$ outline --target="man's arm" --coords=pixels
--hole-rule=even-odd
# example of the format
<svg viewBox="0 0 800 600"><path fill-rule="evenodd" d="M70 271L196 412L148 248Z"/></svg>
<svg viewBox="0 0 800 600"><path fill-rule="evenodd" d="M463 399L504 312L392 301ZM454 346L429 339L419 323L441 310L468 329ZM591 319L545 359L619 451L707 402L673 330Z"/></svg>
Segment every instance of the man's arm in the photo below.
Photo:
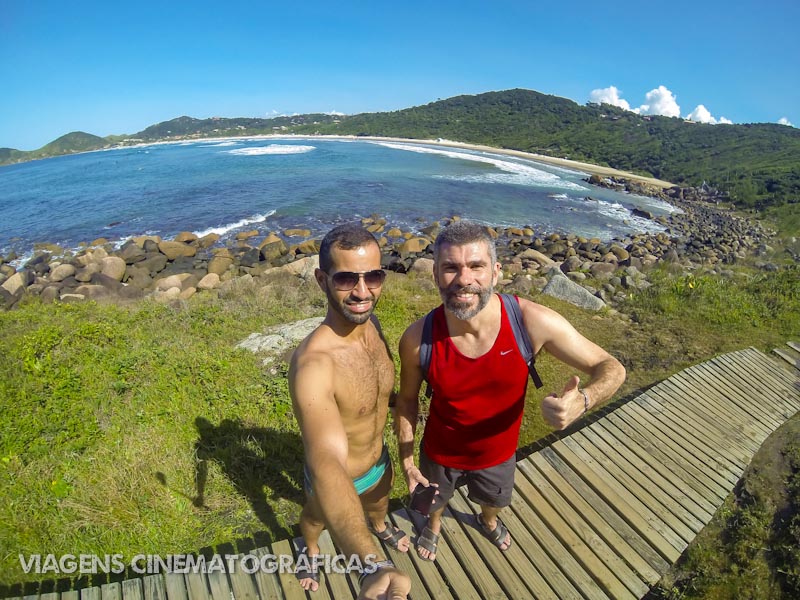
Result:
<svg viewBox="0 0 800 600"><path fill-rule="evenodd" d="M411 493L418 483L429 485L428 480L422 476L414 461L414 440L418 416L419 402L419 391L424 378L419 362L419 352L422 336L423 320L418 320L407 328L399 343L399 353L401 361L400 382L400 388L396 398L396 428L400 460Z"/></svg>
<svg viewBox="0 0 800 600"><path fill-rule="evenodd" d="M345 555L358 555L363 563L370 554L382 559L383 555L367 528L361 503L347 470L348 446L347 438L333 390L334 367L330 357L322 353L305 353L293 362L289 375L289 385L295 414L299 424L304 445L306 463L313 482L313 490L325 523Z"/></svg>
<svg viewBox="0 0 800 600"><path fill-rule="evenodd" d="M583 336L560 314L548 308L520 298L525 326L533 342L536 355L543 348L562 362L589 375L589 380L585 386L579 388L580 378L576 375L569 380L560 395L552 393L542 401L542 411L545 422L557 429L562 429L584 414L585 410L605 402L612 396L624 381L626 373L624 367L606 351Z"/></svg>

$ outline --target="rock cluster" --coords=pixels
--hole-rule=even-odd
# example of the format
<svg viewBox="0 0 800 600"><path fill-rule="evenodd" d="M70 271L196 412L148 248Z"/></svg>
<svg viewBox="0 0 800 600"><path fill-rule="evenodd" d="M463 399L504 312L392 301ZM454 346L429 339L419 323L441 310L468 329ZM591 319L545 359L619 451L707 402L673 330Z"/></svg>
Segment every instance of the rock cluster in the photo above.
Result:
<svg viewBox="0 0 800 600"><path fill-rule="evenodd" d="M33 258L19 270L9 264L12 257L0 258L0 304L11 308L25 293L39 296L46 301L121 300L151 296L159 300L187 299L196 293L223 289L239 278L255 278L281 270L309 280L318 264L319 239L312 238L309 229L289 229L264 235L257 230L242 232L227 247L218 247L219 236L213 234L200 238L187 231L168 241L151 235L132 238L118 248L101 238L74 255L51 245L39 245ZM684 269L733 263L764 246L774 233L718 207L702 189L674 188L658 194L683 211L661 218L639 210L639 216L653 218L665 228L665 232L618 237L609 242L561 233L541 234L529 227L489 229L497 240L498 258L503 266L502 286L524 294L535 288L545 292L569 296L571 302L595 309L627 292L649 285L644 274L651 266L664 261ZM413 233L388 225L385 219L374 217L361 221L379 240L384 268L401 273L432 270L432 242L447 221L432 223ZM628 189L640 193L656 191L628 183ZM622 184L607 179L597 182L609 186Z"/></svg>

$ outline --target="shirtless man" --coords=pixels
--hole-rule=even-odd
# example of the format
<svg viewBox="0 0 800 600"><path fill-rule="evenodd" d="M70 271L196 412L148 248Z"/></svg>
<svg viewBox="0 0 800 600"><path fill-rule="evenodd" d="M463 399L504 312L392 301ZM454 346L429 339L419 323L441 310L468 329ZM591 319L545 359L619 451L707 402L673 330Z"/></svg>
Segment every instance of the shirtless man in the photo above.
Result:
<svg viewBox="0 0 800 600"><path fill-rule="evenodd" d="M374 598L381 594L388 598L406 598L410 585L409 577L386 560L373 535L406 553L410 544L409 537L386 520L393 473L383 436L394 379L394 365L376 317L372 314L380 295L385 273L380 267L380 249L373 236L359 225L343 225L330 231L323 240L320 251L320 267L315 273L317 283L327 296L328 308L326 318L300 345L292 357L289 374L290 393L304 443L306 501L300 517L300 526L309 559L321 553L317 542L326 525L345 556L357 555L362 563L377 562L380 569L363 578L360 598ZM316 591L319 585L319 573L314 569L301 569L299 563L296 575L305 590Z"/></svg>
<svg viewBox="0 0 800 600"><path fill-rule="evenodd" d="M430 369L427 375L433 394L420 452L419 469L415 465L413 452L420 386L425 376L419 363L424 318L414 322L405 332L400 340L401 380L396 410L400 457L411 493L419 485L438 486L427 524L417 540L417 550L422 559L435 560L444 508L461 481L466 482L470 499L480 505L478 524L481 532L502 552L512 545L511 537L498 515L501 509L510 504L514 481L515 459L526 394L528 367L519 351L503 303L493 291L500 272L493 241L484 227L459 220L445 229L434 243L434 278L444 304L434 312ZM549 308L521 298L518 303L535 355L543 348L560 361L590 376L584 388L576 374L569 379L560 395L553 393L542 400L542 413L546 423L560 430L612 395L625 379L625 368L607 352L578 333L565 318Z"/></svg>

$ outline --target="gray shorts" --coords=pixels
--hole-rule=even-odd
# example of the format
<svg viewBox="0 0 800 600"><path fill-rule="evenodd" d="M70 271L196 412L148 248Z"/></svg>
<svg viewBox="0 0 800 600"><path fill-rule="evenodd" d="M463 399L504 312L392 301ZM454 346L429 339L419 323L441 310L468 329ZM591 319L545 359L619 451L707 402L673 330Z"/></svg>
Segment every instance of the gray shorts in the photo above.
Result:
<svg viewBox="0 0 800 600"><path fill-rule="evenodd" d="M437 483L439 494L435 496L432 506L433 511L440 509L451 499L456 488L465 483L468 489L468 496L470 500L478 504L502 509L510 504L513 490L516 464L516 454L512 454L509 459L497 465L483 469L475 470L465 470L447 467L440 465L431 459L420 448L420 471L432 483Z"/></svg>

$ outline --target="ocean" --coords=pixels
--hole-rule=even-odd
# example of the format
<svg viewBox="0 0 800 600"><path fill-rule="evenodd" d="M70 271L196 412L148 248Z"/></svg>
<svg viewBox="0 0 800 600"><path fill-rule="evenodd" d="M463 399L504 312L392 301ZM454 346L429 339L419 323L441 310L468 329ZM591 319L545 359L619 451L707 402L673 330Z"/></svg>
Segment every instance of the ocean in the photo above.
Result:
<svg viewBox="0 0 800 600"><path fill-rule="evenodd" d="M262 137L152 144L45 159L0 168L0 256L17 255L16 263L23 263L32 255L35 242L49 242L70 250L102 236L119 245L132 236L148 234L170 239L183 230L201 235L216 231L225 241L240 231L256 229L263 233L301 226L320 236L337 223L375 215L386 218L390 224L416 231L436 220L456 215L496 226L531 226L537 233L566 232L607 240L637 232L662 230L657 223L630 214L635 206L661 216L675 209L662 201L599 188L585 183L586 173L504 155L415 143L347 139Z"/></svg>

